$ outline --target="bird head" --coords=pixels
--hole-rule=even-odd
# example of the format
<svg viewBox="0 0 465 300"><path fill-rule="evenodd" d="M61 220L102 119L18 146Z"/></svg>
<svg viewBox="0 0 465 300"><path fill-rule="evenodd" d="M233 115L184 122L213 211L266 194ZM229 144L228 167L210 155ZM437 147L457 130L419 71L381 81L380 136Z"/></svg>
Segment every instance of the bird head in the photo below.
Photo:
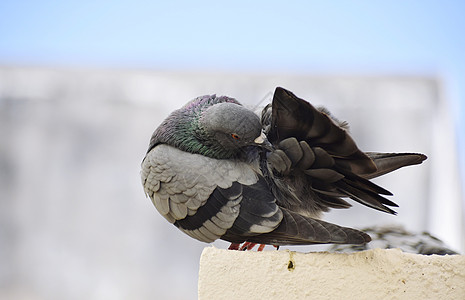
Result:
<svg viewBox="0 0 465 300"><path fill-rule="evenodd" d="M236 158L241 156L251 147L262 147L268 143L265 135L262 131L262 126L259 117L252 111L243 106L233 98L222 96L211 95L199 97L189 102L185 106L171 114L157 129L152 137L151 145L152 149L156 144L163 143L169 144L187 152L200 154L214 158L221 159Z"/></svg>
<svg viewBox="0 0 465 300"><path fill-rule="evenodd" d="M247 146L264 143L261 127L260 119L255 113L238 104L223 102L211 106L203 112L200 118L200 126L205 130L205 134L199 138L205 137L212 138L211 142L215 142L225 148L233 150Z"/></svg>

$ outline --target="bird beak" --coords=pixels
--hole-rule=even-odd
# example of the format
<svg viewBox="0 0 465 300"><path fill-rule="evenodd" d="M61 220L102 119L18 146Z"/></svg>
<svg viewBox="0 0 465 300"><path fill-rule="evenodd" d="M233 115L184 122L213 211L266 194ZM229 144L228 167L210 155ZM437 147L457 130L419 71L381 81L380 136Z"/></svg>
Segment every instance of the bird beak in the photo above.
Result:
<svg viewBox="0 0 465 300"><path fill-rule="evenodd" d="M254 143L266 149L271 150L273 149L271 144L268 140L265 133L262 131L260 136L257 137L254 141Z"/></svg>
<svg viewBox="0 0 465 300"><path fill-rule="evenodd" d="M267 142L267 138L264 132L262 131L260 136L259 136L253 141L257 144L263 144L266 140Z"/></svg>

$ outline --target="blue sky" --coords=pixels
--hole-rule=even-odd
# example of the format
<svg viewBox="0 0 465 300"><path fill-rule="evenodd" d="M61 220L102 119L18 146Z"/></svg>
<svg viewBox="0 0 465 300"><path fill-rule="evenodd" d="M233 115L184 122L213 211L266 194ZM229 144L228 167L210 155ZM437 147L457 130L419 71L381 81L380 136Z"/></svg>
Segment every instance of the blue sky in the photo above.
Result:
<svg viewBox="0 0 465 300"><path fill-rule="evenodd" d="M267 71L297 73L313 73L416 74L436 75L445 80L456 126L460 129L459 136L465 136L465 65L465 1L288 1L286 5L281 1L237 1L225 4L215 1L28 1L0 1L0 65L57 65L189 70L232 71ZM464 138L460 138L461 148L465 148Z"/></svg>
<svg viewBox="0 0 465 300"><path fill-rule="evenodd" d="M6 63L10 62L129 66L176 68L294 70L306 72L316 69L354 70L361 69L369 71L379 69L432 72L465 67L463 56L465 48L465 17L465 1L391 1L381 4L370 1L311 1L294 2L286 5L279 1L237 1L233 4L221 4L217 1L162 1L83 1L78 2L62 1L3 1L0 5L0 61Z"/></svg>

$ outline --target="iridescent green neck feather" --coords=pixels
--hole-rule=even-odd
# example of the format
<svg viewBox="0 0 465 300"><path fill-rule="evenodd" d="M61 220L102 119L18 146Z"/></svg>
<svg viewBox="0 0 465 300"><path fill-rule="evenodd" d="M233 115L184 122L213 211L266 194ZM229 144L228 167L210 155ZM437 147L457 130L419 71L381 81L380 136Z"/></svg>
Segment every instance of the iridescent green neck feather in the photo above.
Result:
<svg viewBox="0 0 465 300"><path fill-rule="evenodd" d="M152 137L150 144L149 151L158 144L167 144L187 152L199 154L218 159L223 159L236 158L240 156L244 147L252 144L254 139L260 135L261 129L259 118L254 113L240 105L235 99L226 97L216 97L216 95L199 97L191 101L180 109L175 111L157 128Z"/></svg>

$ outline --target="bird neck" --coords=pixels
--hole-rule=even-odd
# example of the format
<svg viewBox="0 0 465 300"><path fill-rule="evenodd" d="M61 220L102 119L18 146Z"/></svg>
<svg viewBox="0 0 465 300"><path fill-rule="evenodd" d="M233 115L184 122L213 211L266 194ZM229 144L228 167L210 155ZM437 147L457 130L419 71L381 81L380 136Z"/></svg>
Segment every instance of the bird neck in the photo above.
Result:
<svg viewBox="0 0 465 300"><path fill-rule="evenodd" d="M221 146L202 126L197 115L187 117L187 118L177 115L170 115L157 129L154 133L151 140L149 151L159 144L167 144L187 152L198 154L217 159L230 159L239 158L241 155L239 149L227 149Z"/></svg>

